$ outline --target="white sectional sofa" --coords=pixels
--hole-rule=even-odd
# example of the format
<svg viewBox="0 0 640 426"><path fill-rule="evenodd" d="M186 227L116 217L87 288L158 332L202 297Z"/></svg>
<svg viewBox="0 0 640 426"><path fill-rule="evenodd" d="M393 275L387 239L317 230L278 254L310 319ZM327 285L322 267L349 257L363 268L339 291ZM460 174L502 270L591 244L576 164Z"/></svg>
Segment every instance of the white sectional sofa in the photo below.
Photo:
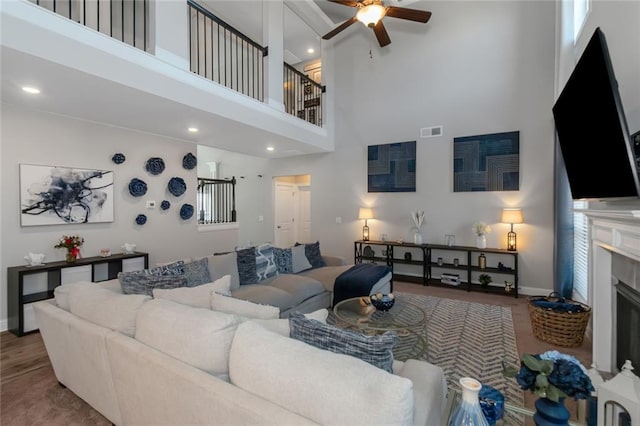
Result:
<svg viewBox="0 0 640 426"><path fill-rule="evenodd" d="M392 374L355 357L323 350L289 337L289 319L277 319L277 310L271 319L253 319L247 316L221 312L143 295L122 295L114 282L99 284L86 282L65 286L56 291L56 299L36 303L34 307L37 322L58 381L92 406L116 425L226 425L249 424L295 425L316 424L339 425L438 425L445 405L446 382L441 368L420 360L394 361ZM324 322L328 312L324 309L306 315ZM211 302L216 297L223 297L212 291Z"/></svg>

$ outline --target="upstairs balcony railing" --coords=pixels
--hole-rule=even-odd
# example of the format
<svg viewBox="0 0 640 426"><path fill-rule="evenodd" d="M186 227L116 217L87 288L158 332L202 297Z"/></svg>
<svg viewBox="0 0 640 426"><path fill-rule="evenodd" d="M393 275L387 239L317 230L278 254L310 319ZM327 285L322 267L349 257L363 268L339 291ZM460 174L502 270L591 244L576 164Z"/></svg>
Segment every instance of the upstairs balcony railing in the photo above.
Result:
<svg viewBox="0 0 640 426"><path fill-rule="evenodd" d="M67 18L140 49L146 51L148 44L148 0L29 0L39 6L52 11Z"/></svg>
<svg viewBox="0 0 640 426"><path fill-rule="evenodd" d="M235 190L236 180L234 176L232 179L220 179L198 178L197 198L198 220L198 224L220 224L233 223L237 221L237 215L235 201Z"/></svg>
<svg viewBox="0 0 640 426"><path fill-rule="evenodd" d="M191 71L216 82L260 101L264 101L264 66L263 59L267 54L268 50L252 40L192 0L188 0L190 21L189 30Z"/></svg>
<svg viewBox="0 0 640 426"><path fill-rule="evenodd" d="M289 113L318 126L322 126L323 120L322 110L323 100L323 94L326 90L326 87L317 83L287 63L284 63L284 100L285 110Z"/></svg>

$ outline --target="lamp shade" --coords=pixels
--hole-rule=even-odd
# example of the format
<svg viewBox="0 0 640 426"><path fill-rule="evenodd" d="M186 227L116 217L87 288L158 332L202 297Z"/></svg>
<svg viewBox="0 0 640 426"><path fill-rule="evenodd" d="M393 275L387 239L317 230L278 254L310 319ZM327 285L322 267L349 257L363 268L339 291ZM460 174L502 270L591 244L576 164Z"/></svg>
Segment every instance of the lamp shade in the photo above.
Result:
<svg viewBox="0 0 640 426"><path fill-rule="evenodd" d="M503 208L502 213L501 222L503 223L516 224L523 223L523 218L522 209L518 208Z"/></svg>
<svg viewBox="0 0 640 426"><path fill-rule="evenodd" d="M373 214L373 209L371 208L360 208L359 211L358 219L371 219L374 217Z"/></svg>
<svg viewBox="0 0 640 426"><path fill-rule="evenodd" d="M374 27L378 22L384 15L386 10L382 5L378 4L370 4L370 5L360 8L357 13L356 16L357 19L364 24L369 27Z"/></svg>

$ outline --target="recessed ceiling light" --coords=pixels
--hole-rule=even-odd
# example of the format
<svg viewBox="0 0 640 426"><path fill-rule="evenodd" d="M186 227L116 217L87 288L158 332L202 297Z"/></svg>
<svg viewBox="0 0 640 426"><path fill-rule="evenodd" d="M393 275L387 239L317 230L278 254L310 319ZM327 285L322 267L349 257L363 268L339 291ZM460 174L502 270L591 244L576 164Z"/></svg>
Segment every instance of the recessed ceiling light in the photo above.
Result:
<svg viewBox="0 0 640 426"><path fill-rule="evenodd" d="M25 86L21 88L23 89L22 90L30 94L39 94L40 92L40 90L34 87L29 86Z"/></svg>
<svg viewBox="0 0 640 426"><path fill-rule="evenodd" d="M315 52L315 49L313 48L308 48L307 51L310 55L311 54Z"/></svg>
<svg viewBox="0 0 640 426"><path fill-rule="evenodd" d="M190 133L196 133L200 130L198 128L194 127L189 127L188 130Z"/></svg>
<svg viewBox="0 0 640 426"><path fill-rule="evenodd" d="M268 150L266 151L273 151L276 149L272 146L268 146L266 149Z"/></svg>

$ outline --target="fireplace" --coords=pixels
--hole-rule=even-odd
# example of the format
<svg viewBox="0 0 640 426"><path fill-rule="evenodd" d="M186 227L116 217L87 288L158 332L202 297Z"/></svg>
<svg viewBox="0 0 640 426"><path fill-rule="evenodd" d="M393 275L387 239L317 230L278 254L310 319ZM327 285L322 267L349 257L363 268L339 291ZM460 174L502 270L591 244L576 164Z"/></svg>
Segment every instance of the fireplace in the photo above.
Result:
<svg viewBox="0 0 640 426"><path fill-rule="evenodd" d="M617 373L626 359L630 359L635 367L637 372L640 367L638 356L638 341L640 333L640 288L640 210L619 211L603 210L589 210L584 213L589 217L591 234L589 280L589 302L592 307L592 320L593 363L597 369L604 372Z"/></svg>

